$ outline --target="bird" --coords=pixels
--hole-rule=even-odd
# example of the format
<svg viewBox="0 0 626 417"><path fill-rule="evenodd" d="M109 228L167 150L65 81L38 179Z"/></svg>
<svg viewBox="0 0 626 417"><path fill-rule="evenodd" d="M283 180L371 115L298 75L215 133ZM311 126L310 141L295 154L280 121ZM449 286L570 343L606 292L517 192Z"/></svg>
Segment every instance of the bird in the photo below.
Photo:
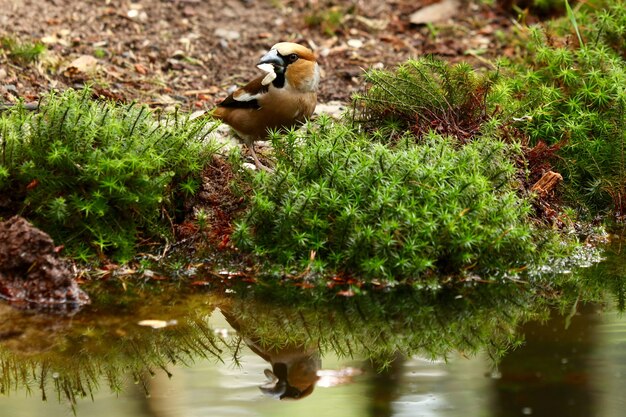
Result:
<svg viewBox="0 0 626 417"><path fill-rule="evenodd" d="M254 142L267 139L272 130L288 130L301 124L313 114L317 103L317 92L320 80L320 68L312 50L300 44L289 42L279 42L272 46L270 50L262 56L256 67L267 72L235 91L218 104L212 113L213 117L229 125L244 142L250 150L256 166L261 169L270 170L259 161L254 148Z"/></svg>

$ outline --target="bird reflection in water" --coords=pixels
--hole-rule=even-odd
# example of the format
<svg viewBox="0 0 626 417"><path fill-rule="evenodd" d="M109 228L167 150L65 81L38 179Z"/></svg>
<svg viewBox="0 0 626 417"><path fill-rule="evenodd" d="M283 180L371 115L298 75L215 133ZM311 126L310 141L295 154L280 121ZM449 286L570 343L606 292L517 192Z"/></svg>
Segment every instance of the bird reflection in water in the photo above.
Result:
<svg viewBox="0 0 626 417"><path fill-rule="evenodd" d="M269 381L259 388L264 394L281 399L289 398L294 399L304 398L312 393L319 378L317 372L321 365L321 359L318 351L301 347L295 346L278 349L272 349L263 351L254 346L249 344L248 346L256 353L271 364L272 369L266 369L264 373L268 377Z"/></svg>
<svg viewBox="0 0 626 417"><path fill-rule="evenodd" d="M223 314L227 321L240 335L248 347L271 365L271 369L266 369L264 373L268 378L268 382L260 387L261 391L268 396L280 399L299 399L309 396L313 391L319 379L318 375L321 365L321 360L318 346L307 346L300 344L287 344L281 347L263 347L259 340L246 334L235 317L221 308Z"/></svg>

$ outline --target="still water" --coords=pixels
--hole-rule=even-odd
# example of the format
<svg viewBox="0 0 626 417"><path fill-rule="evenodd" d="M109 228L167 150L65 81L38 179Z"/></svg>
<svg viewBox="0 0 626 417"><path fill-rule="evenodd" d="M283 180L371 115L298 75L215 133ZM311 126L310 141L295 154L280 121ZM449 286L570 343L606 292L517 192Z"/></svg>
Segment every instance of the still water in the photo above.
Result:
<svg viewBox="0 0 626 417"><path fill-rule="evenodd" d="M69 318L30 314L1 307L0 350L1 379L0 416L21 417L45 416L132 417L325 416L364 416L503 417L507 416L592 417L622 417L626 408L626 318L621 315L626 267L619 251L607 251L607 260L531 290L530 284L470 285L426 295L420 293L374 294L295 302L293 296L278 297L238 290L232 295L195 294L123 292L112 296L109 288L88 308ZM160 320L151 324L156 328L138 324L145 320Z"/></svg>

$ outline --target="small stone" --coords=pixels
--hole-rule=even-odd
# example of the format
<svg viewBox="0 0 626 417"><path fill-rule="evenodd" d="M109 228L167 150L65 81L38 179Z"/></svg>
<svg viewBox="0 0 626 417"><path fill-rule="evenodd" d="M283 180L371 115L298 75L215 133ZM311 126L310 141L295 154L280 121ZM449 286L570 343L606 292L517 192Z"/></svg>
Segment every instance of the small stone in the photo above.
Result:
<svg viewBox="0 0 626 417"><path fill-rule="evenodd" d="M162 105L174 104L178 102L174 99L174 98L169 95L165 94L162 94L155 99L154 103Z"/></svg>
<svg viewBox="0 0 626 417"><path fill-rule="evenodd" d="M17 90L16 86L12 84L9 84L4 86L5 90L15 96L19 96L18 90Z"/></svg>
<svg viewBox="0 0 626 417"><path fill-rule="evenodd" d="M189 116L189 120L193 120L203 116L206 114L206 110L199 110L194 112Z"/></svg>
<svg viewBox="0 0 626 417"><path fill-rule="evenodd" d="M347 42L348 46L352 48L358 49L364 46L364 42L358 39L349 39Z"/></svg>
<svg viewBox="0 0 626 417"><path fill-rule="evenodd" d="M337 118L341 116L345 109L345 104L341 102L336 101L332 101L327 103L318 103L315 110L315 114L326 114L332 117Z"/></svg>
<svg viewBox="0 0 626 417"><path fill-rule="evenodd" d="M135 61L138 59L132 50L129 50L122 53L122 57Z"/></svg>
<svg viewBox="0 0 626 417"><path fill-rule="evenodd" d="M222 39L229 40L236 40L240 38L240 32L236 31L237 30L232 30L221 28L216 28L214 32L215 36Z"/></svg>

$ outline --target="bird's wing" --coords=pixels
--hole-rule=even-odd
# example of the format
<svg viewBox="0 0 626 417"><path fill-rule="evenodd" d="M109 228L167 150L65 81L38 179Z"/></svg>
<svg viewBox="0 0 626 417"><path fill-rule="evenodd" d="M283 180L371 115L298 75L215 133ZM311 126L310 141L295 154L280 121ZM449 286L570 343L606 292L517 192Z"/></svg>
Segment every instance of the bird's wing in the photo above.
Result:
<svg viewBox="0 0 626 417"><path fill-rule="evenodd" d="M258 109L262 106L259 105L258 99L269 91L269 85L263 85L263 80L266 76L264 75L255 79L243 87L238 89L221 102L217 106L231 108L247 108Z"/></svg>

